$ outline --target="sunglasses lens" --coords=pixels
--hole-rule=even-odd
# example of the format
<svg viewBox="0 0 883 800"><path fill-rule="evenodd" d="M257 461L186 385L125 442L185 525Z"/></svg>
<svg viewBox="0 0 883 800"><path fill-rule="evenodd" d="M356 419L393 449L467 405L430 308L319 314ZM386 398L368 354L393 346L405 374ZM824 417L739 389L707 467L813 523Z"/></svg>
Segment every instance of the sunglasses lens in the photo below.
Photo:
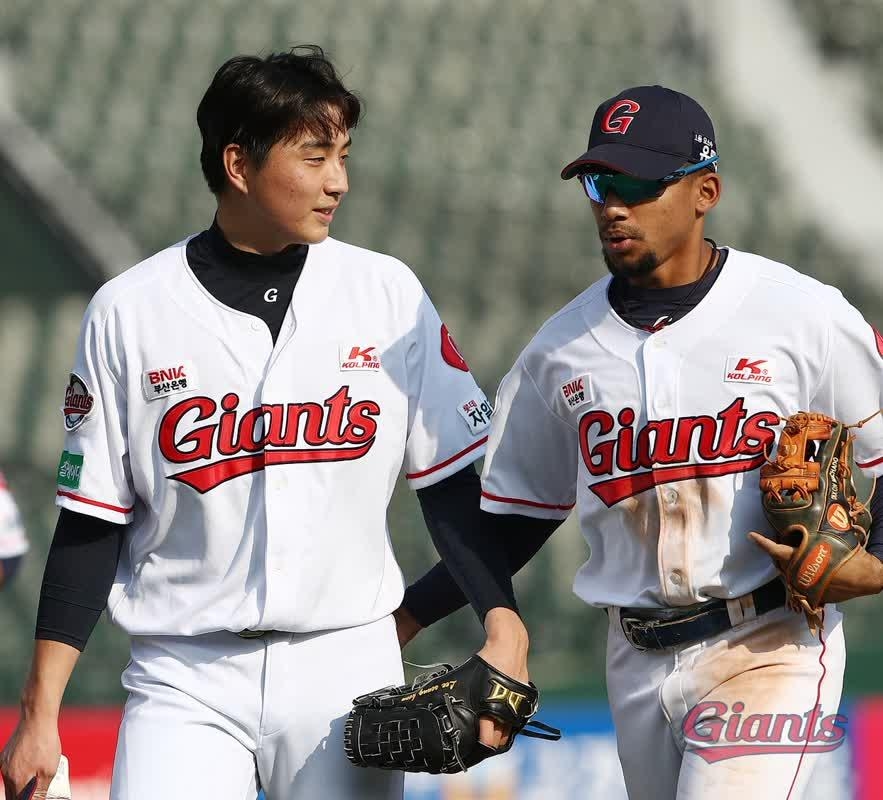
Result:
<svg viewBox="0 0 883 800"><path fill-rule="evenodd" d="M612 174L584 173L580 177L585 192L592 201L601 204L605 202L608 192L613 191L625 204L633 204L662 194L665 187L659 180L646 180L618 173Z"/></svg>
<svg viewBox="0 0 883 800"><path fill-rule="evenodd" d="M607 180L609 176L587 173L585 173L579 176L585 192L588 197L594 202L602 204L606 196L607 188Z"/></svg>

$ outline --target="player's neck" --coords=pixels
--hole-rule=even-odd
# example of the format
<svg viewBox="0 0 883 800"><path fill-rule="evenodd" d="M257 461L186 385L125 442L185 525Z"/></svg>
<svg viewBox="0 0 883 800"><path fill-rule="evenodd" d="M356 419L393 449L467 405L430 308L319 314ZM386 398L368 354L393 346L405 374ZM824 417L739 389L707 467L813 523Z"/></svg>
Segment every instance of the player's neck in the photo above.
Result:
<svg viewBox="0 0 883 800"><path fill-rule="evenodd" d="M671 256L649 273L641 275L628 275L628 282L633 286L651 289L662 289L692 284L698 281L714 266L716 259L716 250L706 239L700 239Z"/></svg>
<svg viewBox="0 0 883 800"><path fill-rule="evenodd" d="M280 252L295 242L281 240L276 230L269 230L245 207L228 198L219 201L215 220L224 237L234 248L246 252L269 256Z"/></svg>

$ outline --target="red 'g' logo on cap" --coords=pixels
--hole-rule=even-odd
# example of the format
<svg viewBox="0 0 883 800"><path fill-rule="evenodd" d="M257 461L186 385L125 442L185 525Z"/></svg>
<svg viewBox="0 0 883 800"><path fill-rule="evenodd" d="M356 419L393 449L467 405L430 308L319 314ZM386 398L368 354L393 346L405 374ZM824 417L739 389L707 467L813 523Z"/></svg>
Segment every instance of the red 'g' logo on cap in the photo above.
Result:
<svg viewBox="0 0 883 800"><path fill-rule="evenodd" d="M601 132L610 134L614 133L625 134L634 118L633 115L640 111L641 105L632 100L624 99L613 104L608 110L603 119L601 125ZM622 112L619 116L615 116L618 112Z"/></svg>

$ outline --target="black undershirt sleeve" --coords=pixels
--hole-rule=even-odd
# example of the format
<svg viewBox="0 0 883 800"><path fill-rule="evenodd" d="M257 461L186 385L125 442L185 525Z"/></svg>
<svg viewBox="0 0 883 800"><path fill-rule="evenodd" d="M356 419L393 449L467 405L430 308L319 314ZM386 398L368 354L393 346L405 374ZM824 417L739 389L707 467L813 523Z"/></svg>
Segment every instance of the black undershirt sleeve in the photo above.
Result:
<svg viewBox="0 0 883 800"><path fill-rule="evenodd" d="M869 552L883 562L883 489L880 484L880 479L878 479L870 502L870 506L872 517L872 522L870 527L867 548Z"/></svg>
<svg viewBox="0 0 883 800"><path fill-rule="evenodd" d="M121 551L125 526L68 510L61 509L44 573L38 608L35 638L66 643L82 651L107 603L109 593L114 580Z"/></svg>
<svg viewBox="0 0 883 800"><path fill-rule="evenodd" d="M427 627L470 602L482 622L489 609L497 607L517 609L511 578L542 546L560 524L559 520L543 520L514 515L493 515L479 508L481 489L480 480L473 466L469 466L432 486L417 491L426 524L436 548L443 559L406 590L403 604L422 627Z"/></svg>

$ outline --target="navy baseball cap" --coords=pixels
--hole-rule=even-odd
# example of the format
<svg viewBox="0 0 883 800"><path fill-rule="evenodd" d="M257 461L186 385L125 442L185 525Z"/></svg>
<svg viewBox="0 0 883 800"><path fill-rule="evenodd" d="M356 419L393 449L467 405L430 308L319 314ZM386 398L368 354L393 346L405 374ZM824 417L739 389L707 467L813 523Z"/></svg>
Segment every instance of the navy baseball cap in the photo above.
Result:
<svg viewBox="0 0 883 800"><path fill-rule="evenodd" d="M715 133L710 117L698 103L687 95L658 85L629 88L604 102L596 110L590 131L587 151L562 169L561 177L566 180L597 167L615 170L635 177L654 180L663 178L688 162L697 163L716 155Z"/></svg>

